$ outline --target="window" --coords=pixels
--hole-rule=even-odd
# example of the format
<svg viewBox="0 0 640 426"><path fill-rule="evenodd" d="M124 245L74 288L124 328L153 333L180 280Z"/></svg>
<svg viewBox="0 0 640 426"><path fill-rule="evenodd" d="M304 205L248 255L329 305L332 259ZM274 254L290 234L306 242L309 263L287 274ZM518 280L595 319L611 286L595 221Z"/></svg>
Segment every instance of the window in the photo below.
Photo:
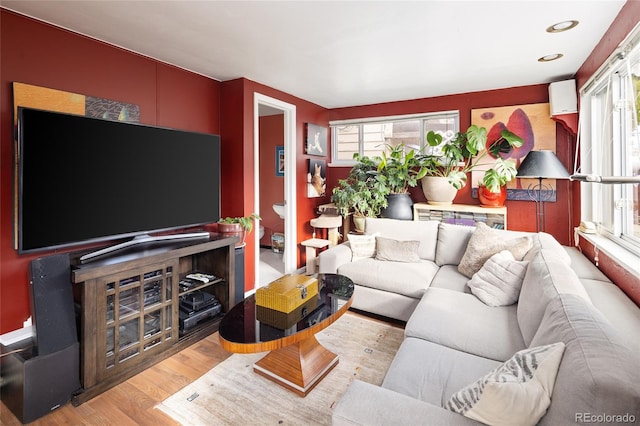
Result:
<svg viewBox="0 0 640 426"><path fill-rule="evenodd" d="M348 166L354 164L353 155L357 153L371 157L380 155L389 146L394 146L401 144L416 149L422 149L425 144L425 136L431 129L443 135L443 144L453 138L459 129L459 111L453 111L443 112L407 116L381 117L369 119L351 120L331 122L332 136L332 164ZM429 147L430 152L437 153L438 147L433 148Z"/></svg>
<svg viewBox="0 0 640 426"><path fill-rule="evenodd" d="M581 89L581 117L580 146L581 164L577 169L578 173L606 176L640 176L640 32L636 29L604 65L602 69ZM635 252L640 254L640 219L639 200L640 184L609 184L581 183L583 218L598 223L601 233Z"/></svg>

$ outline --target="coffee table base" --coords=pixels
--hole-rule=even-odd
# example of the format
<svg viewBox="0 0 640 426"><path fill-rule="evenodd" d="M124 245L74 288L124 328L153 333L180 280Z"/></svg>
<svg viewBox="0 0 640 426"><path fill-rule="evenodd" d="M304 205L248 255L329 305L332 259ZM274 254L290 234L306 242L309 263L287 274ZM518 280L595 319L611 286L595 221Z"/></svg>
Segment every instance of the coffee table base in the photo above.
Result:
<svg viewBox="0 0 640 426"><path fill-rule="evenodd" d="M322 346L313 335L294 344L272 351L254 364L254 372L304 397L339 363L339 357Z"/></svg>

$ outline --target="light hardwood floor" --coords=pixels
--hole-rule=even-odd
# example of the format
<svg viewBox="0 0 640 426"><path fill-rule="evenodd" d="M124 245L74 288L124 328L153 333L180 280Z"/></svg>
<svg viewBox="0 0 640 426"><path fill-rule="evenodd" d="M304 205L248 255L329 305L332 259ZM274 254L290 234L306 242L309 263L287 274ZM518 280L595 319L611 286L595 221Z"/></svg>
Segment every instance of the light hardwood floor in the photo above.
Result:
<svg viewBox="0 0 640 426"><path fill-rule="evenodd" d="M178 424L159 410L154 409L154 406L195 380L231 355L220 346L217 332L194 344L180 352L79 406L75 407L70 403L30 424L35 426L68 425L152 425L157 426ZM0 421L2 425L20 425L21 423L5 405L0 403Z"/></svg>
<svg viewBox="0 0 640 426"><path fill-rule="evenodd" d="M154 409L155 405L161 402L188 384L194 381L231 355L220 346L217 332L167 359L77 407L69 403L62 407L30 424L35 426L68 425L147 425L158 426L179 424L159 410ZM0 401L0 424L10 426L22 424ZM351 310L346 314L364 316ZM393 323L394 326L403 327L403 324ZM383 320L365 316L372 320L381 321Z"/></svg>

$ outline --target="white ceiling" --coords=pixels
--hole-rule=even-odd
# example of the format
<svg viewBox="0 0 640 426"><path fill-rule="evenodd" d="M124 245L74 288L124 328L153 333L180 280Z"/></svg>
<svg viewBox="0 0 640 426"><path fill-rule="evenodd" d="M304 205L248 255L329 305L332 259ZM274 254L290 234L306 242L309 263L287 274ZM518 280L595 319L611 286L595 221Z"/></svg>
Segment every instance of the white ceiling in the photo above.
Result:
<svg viewBox="0 0 640 426"><path fill-rule="evenodd" d="M624 4L624 0L582 0L369 1L164 1L144 0L116 1L0 0L0 6L221 81L244 77L328 108L350 106L552 82L572 77L601 38ZM555 34L545 32L547 26L570 19L580 20L580 24L571 31ZM564 57L555 62L539 63L537 58L552 53L563 53Z"/></svg>

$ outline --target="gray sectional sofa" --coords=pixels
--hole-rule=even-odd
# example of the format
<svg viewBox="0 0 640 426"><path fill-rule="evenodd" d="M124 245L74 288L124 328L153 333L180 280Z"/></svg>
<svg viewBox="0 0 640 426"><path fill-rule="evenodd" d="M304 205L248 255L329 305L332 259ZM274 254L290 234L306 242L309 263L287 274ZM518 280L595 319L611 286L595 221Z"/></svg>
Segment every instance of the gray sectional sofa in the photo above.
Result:
<svg viewBox="0 0 640 426"><path fill-rule="evenodd" d="M355 283L353 308L405 321L405 337L380 387L354 380L333 409L333 424L338 425L382 425L533 424L556 425L590 423L640 423L640 310L625 294L574 248L563 247L548 234L494 230L482 225L476 228L429 221L419 222L367 218L366 235L331 248L319 255L319 272L348 275Z"/></svg>

